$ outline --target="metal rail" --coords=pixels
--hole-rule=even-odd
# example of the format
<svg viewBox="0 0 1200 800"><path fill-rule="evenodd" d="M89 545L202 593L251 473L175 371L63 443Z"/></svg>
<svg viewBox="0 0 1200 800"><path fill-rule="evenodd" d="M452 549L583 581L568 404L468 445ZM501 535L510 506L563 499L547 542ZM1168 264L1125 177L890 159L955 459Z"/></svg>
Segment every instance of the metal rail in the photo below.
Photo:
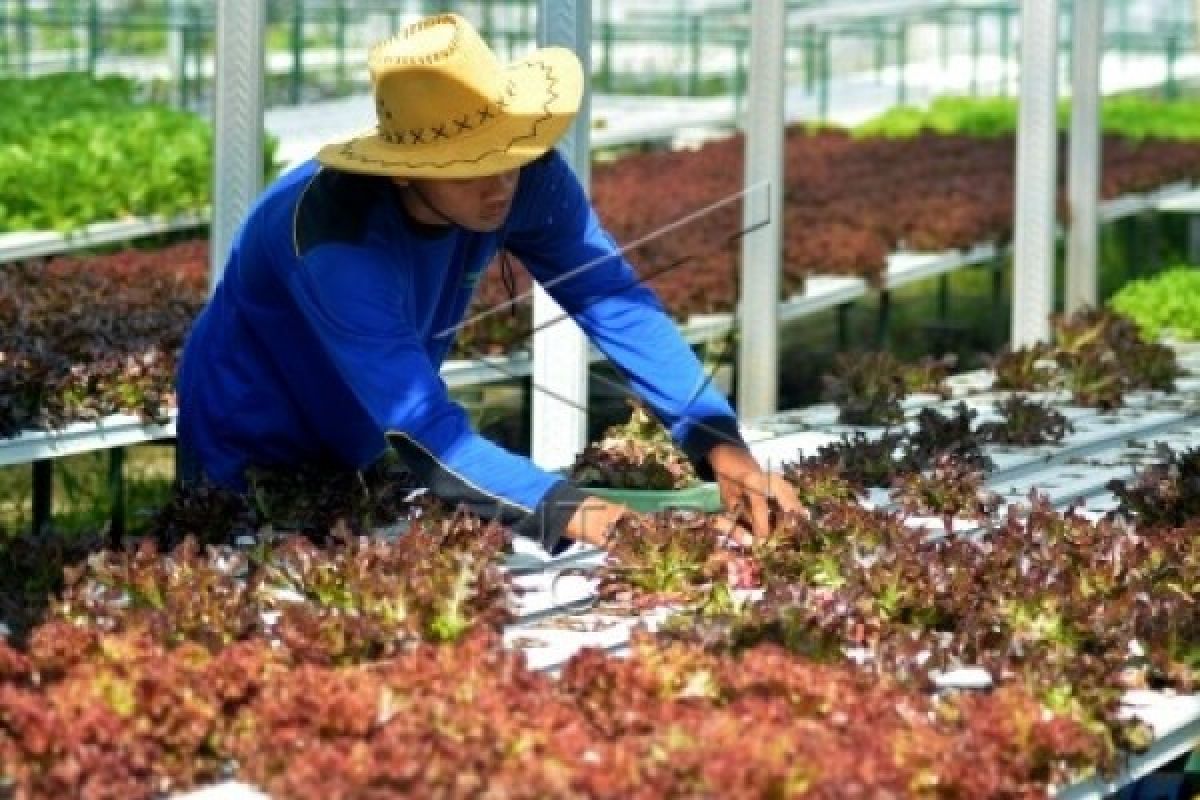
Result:
<svg viewBox="0 0 1200 800"><path fill-rule="evenodd" d="M173 437L173 426L141 426L128 417L114 417L95 423L79 423L57 432L32 432L0 442L0 466L15 464ZM890 256L883 284L887 290L995 260L1002 252L992 245L979 245L969 250L929 254L897 253ZM804 291L780 303L780 321L790 322L861 299L871 290L863 278L814 275L807 280ZM507 355L448 361L441 372L449 388L465 388L530 376L532 360L527 352L518 352ZM1172 197L1192 192L1188 185L1177 184L1155 192L1119 199L1106 206L1110 220L1151 210ZM693 316L680 329L685 338L693 344L708 343L727 334L736 321L733 312ZM176 229L203 223L200 217L175 219ZM66 238L55 233L52 245L48 234L46 247L71 247ZM115 223L106 223L97 235L117 236ZM21 252L34 253L34 245L31 240L20 243ZM0 263L8 252L3 249L3 237L0 237ZM602 360L602 354L592 350L593 363ZM147 228L166 224L146 222ZM130 222L124 231L135 230ZM49 254L45 248L38 255Z"/></svg>
<svg viewBox="0 0 1200 800"><path fill-rule="evenodd" d="M139 239L170 233L202 229L208 225L207 211L168 217L160 216L94 223L75 232L37 231L0 233L0 264L23 260L66 254L111 244L135 241Z"/></svg>

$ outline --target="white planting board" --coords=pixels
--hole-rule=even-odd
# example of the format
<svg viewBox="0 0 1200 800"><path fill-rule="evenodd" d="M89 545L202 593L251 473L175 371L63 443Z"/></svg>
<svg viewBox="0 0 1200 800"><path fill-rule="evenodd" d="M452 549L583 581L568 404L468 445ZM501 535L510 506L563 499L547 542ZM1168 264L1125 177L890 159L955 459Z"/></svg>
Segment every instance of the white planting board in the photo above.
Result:
<svg viewBox="0 0 1200 800"><path fill-rule="evenodd" d="M0 467L29 463L36 460L51 459L99 450L126 446L175 437L175 412L171 412L170 421L161 425L144 423L140 418L130 415L112 415L94 423L88 422L75 423L55 431L28 431L15 437L0 440Z"/></svg>
<svg viewBox="0 0 1200 800"><path fill-rule="evenodd" d="M1111 412L1067 406L1065 395L1044 394L1077 428L1058 445L1031 448L987 447L987 451L997 464L987 483L1008 502L1025 503L1030 490L1037 487L1059 508L1083 499L1090 511L1101 512L1115 507L1115 497L1104 488L1110 479L1130 477L1134 465L1155 460L1153 442L1165 441L1178 450L1200 445L1200 399L1200 378L1181 379L1176 393L1141 392L1127 397L1127 407ZM505 642L524 651L532 667L557 673L570 657L584 648L596 647L618 656L628 652L629 635L639 624L653 630L668 614L661 610L635 618L587 610L596 584L585 571L600 565L602 557L597 551L582 548L559 559L541 560L544 572L536 572L537 555L515 555L513 563L527 573L518 579L529 591L518 604L519 621L506 630ZM1173 697L1158 693L1131 693L1126 699L1127 710L1150 724L1158 737L1152 749L1132 760L1119 776L1110 781L1096 779L1060 789L1055 796L1067 800L1085 800L1107 796L1200 744L1200 697ZM777 468L801 453L810 454L851 429L836 424L836 409L825 406L779 414L753 424L746 432L753 453L766 466ZM956 376L951 382L957 397L931 403L927 396L905 406L910 421L921 408L933 405L946 412L961 400L979 412L975 425L995 418L994 402L1008 393L989 391L990 377L985 371ZM945 535L941 520L912 518L907 524L929 530L932 535ZM1200 369L1200 348L1186 348L1180 356L1184 368ZM888 493L873 489L867 503L885 506ZM979 529L976 523L956 519L954 528L961 533ZM775 436L767 428L793 429L802 424L810 429Z"/></svg>

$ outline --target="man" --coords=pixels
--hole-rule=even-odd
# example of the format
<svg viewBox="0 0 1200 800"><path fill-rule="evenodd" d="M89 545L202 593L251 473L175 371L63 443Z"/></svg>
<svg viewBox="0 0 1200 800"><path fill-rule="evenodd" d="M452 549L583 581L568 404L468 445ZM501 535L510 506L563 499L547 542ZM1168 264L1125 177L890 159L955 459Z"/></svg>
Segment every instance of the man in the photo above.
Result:
<svg viewBox="0 0 1200 800"><path fill-rule="evenodd" d="M758 534L768 525L768 498L773 496L785 511L798 506L784 481L770 481L745 449L728 403L708 386L697 360L649 290L642 287L599 222L566 162L551 149L576 115L583 91L583 74L574 53L560 48L541 49L522 61L502 66L469 24L454 14L420 20L371 50L369 59L379 125L372 132L323 148L315 160L284 175L259 198L234 242L222 281L187 340L179 377L179 437L212 482L243 489L246 467L331 462L362 469L392 446L432 494L503 522L554 551L568 538L601 545L625 508L595 498L474 434L462 408L451 401L438 373L482 271L501 248L515 255L621 370L699 466L713 470L727 506L747 511Z"/></svg>

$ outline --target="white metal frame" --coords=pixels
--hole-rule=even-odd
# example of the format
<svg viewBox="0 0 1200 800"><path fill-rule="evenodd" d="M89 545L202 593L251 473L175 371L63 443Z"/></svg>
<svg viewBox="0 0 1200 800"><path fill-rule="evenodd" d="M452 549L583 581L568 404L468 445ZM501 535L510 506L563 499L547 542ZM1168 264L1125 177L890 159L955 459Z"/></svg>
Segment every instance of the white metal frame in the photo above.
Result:
<svg viewBox="0 0 1200 800"><path fill-rule="evenodd" d="M172 217L154 216L141 218L92 223L72 233L63 233L56 231L19 231L0 234L0 264L73 252L103 245L128 242L144 237L195 229L202 229L207 223L207 212L199 213L191 212Z"/></svg>
<svg viewBox="0 0 1200 800"><path fill-rule="evenodd" d="M787 13L785 0L761 0L752 5L745 155L745 194L743 200L743 226L746 231L742 244L739 358L737 363L739 415L746 419L774 412L778 399L778 304L782 261L783 223L785 84L784 60Z"/></svg>
<svg viewBox="0 0 1200 800"><path fill-rule="evenodd" d="M586 443L589 358L589 345L584 334L543 289L536 287L533 304L533 386L531 410L532 459L544 468L555 469L569 465ZM584 188L590 183L590 84L591 0L538 0L538 41L540 46L564 46L575 51L584 67L585 92L580 111L560 146Z"/></svg>
<svg viewBox="0 0 1200 800"><path fill-rule="evenodd" d="M161 425L146 422L135 416L123 414L106 417L100 421L75 423L55 431L26 431L17 436L0 440L0 467L20 465L37 461L145 443L175 437L175 415L172 411L169 421Z"/></svg>
<svg viewBox="0 0 1200 800"><path fill-rule="evenodd" d="M215 147L213 193L213 212L210 239L211 288L219 282L226 258L238 227L262 188L264 172L263 159L263 63L265 47L264 37L266 9L264 0L218 0L216 26L216 58Z"/></svg>
<svg viewBox="0 0 1200 800"><path fill-rule="evenodd" d="M1015 190L1014 260L1012 300L1012 344L1018 346L1045 340L1049 337L1049 316L1053 309L1054 292L1057 137L1058 29L1058 0L1021 0L1021 52L1020 97Z"/></svg>
<svg viewBox="0 0 1200 800"><path fill-rule="evenodd" d="M1073 46L1072 112L1069 145L1068 192L1069 228L1067 246L1065 306L1068 312L1095 306L1098 300L1097 288L1099 179L1102 161L1102 144L1100 120L1104 0L1075 0L1072 38Z"/></svg>

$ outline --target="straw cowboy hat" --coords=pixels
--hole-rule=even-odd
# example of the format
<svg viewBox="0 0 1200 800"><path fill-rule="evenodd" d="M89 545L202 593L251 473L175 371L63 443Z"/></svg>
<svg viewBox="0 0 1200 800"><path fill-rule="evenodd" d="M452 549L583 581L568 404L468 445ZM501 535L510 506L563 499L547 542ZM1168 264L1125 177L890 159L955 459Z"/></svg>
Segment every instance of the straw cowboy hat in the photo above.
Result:
<svg viewBox="0 0 1200 800"><path fill-rule="evenodd" d="M377 126L358 136L322 147L317 158L325 166L352 172L415 178L467 178L488 176L520 167L548 151L567 130L578 110L583 92L582 68L573 51L556 47L538 49L524 60L502 65L471 25L459 15L445 14L418 21L370 49L368 63L376 104Z"/></svg>

